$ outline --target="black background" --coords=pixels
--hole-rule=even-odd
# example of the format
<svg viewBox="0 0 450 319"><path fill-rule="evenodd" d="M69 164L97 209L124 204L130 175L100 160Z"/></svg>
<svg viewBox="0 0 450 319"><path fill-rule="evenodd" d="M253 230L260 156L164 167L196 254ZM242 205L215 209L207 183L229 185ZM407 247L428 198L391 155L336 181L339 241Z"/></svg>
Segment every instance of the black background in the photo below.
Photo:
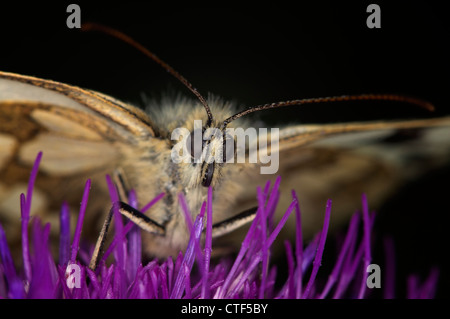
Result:
<svg viewBox="0 0 450 319"><path fill-rule="evenodd" d="M445 9L436 2L424 1L377 1L381 8L381 29L369 29L366 25L368 1L316 1L291 7L263 1L247 6L205 6L172 4L164 7L153 3L135 2L80 2L83 23L90 21L112 26L133 37L184 75L205 96L210 92L247 106L290 99L364 93L398 93L416 96L433 102L437 109L434 115L413 106L388 103L354 103L309 106L301 109L284 109L257 115L270 123L335 122L370 119L412 118L450 114L448 99L449 76L448 21ZM141 92L156 97L169 88L190 93L153 62L131 47L111 37L97 33L85 33L66 27L66 9L69 2L0 4L0 70L41 77L93 89L136 104L141 104ZM448 297L449 273L447 234L450 210L448 205L450 169L444 168L410 185L380 211L376 232L392 234L397 246L398 296L405 296L406 275L415 272L425 276L433 264L441 268L439 297Z"/></svg>

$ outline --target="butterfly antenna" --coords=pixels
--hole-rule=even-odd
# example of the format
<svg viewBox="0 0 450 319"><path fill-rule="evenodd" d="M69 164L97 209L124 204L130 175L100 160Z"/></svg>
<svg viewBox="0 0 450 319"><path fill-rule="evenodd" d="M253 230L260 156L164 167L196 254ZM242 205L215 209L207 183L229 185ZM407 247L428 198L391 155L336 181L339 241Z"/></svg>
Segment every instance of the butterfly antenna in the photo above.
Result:
<svg viewBox="0 0 450 319"><path fill-rule="evenodd" d="M366 100L373 101L377 100L401 102L416 105L430 111L434 111L434 106L429 102L416 98L407 96L391 94L364 94L360 95L350 95L316 98L301 99L286 101L272 103L251 107L239 112L228 118L222 123L222 130L231 122L239 118L251 113L263 110L276 108L295 105L313 104L320 103L351 101L361 101Z"/></svg>
<svg viewBox="0 0 450 319"><path fill-rule="evenodd" d="M204 97L199 93L197 89L193 87L191 83L179 73L168 64L162 60L156 55L139 43L129 36L115 29L100 24L92 23L83 23L81 30L84 31L99 31L114 37L127 43L134 47L161 66L163 68L187 87L200 101L205 109L208 117L208 121L207 126L211 125L213 121L213 116L211 110Z"/></svg>

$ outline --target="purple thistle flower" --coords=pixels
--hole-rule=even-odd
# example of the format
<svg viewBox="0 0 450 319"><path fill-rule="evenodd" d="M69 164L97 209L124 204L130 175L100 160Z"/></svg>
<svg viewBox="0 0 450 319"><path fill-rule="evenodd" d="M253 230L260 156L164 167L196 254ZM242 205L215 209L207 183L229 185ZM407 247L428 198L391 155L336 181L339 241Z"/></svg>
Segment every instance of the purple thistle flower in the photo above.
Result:
<svg viewBox="0 0 450 319"><path fill-rule="evenodd" d="M321 274L322 256L327 244L328 228L332 212L331 199L327 202L322 230L304 248L301 227L301 212L296 193L292 192L293 200L278 223L274 224L273 215L278 204L280 177L272 185L268 182L263 189L257 188L258 210L236 257L227 256L216 262L211 262L211 252L214 248L212 241L212 188L208 188L208 196L194 222L182 195L180 201L191 234L186 251L176 256L175 260L171 257L161 261L154 259L143 266L142 259L140 229L131 222L123 224L119 211L114 214L115 223L114 238L94 272L87 267L93 247L80 245L82 226L90 189L90 180L86 182L77 224L72 243L70 245L70 219L68 206L65 202L61 207L59 261L55 261L50 252L49 238L50 224L42 226L39 218L30 219L29 213L34 185L42 153L37 158L30 177L27 194L21 196L23 266L19 270L15 267L3 229L0 224L0 298L55 298L78 299L131 298L291 298L370 298L371 292L367 283L368 277L367 268L372 260L371 244L374 214L369 214L367 198L362 195L362 214L354 214L350 221L342 244L338 247L336 261L329 275ZM281 284L277 282L277 268L271 264L270 251L272 244L293 211L296 218L296 236L293 244L285 242L287 265L287 280ZM411 275L407 281L407 298L432 298L435 294L439 273L434 267L423 282L417 275ZM393 240L385 239L385 248L387 263L383 294L385 298L395 298L394 281L395 274ZM107 177L112 202L118 201L118 197L112 181ZM165 195L160 194L140 211L146 211ZM129 202L131 206L138 207L135 194L131 192ZM28 236L28 222L32 222L32 242ZM108 265L106 258L112 253L114 257L112 264ZM362 235L358 232L362 222ZM203 230L205 235L202 241Z"/></svg>

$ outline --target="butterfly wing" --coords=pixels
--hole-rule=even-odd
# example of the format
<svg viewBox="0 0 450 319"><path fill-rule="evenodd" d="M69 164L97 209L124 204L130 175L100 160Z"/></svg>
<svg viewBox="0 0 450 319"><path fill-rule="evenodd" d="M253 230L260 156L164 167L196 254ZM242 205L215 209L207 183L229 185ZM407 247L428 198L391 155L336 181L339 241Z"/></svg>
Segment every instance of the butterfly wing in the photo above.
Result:
<svg viewBox="0 0 450 319"><path fill-rule="evenodd" d="M306 236L311 236L319 230L322 224L326 201L330 197L333 201L332 226L338 226L360 207L362 192L367 194L371 208L376 208L402 185L432 169L450 162L450 117L406 121L349 123L326 125L299 125L287 127L279 131L279 145L271 149L279 151L279 168L276 173L268 175L261 174L260 167L268 164L254 166L247 177L248 185L242 189L240 201L245 209L250 206L255 193L245 192L257 185L263 185L269 179L274 180L276 176L281 175L280 198L279 213L283 213L292 199L291 190L296 189L302 211L303 227ZM295 222L288 222L284 230L286 235L294 233ZM262 135L258 140L265 139L270 140L270 136Z"/></svg>
<svg viewBox="0 0 450 319"><path fill-rule="evenodd" d="M93 189L103 186L105 174L113 171L139 144L155 136L151 121L145 113L138 109L103 94L52 81L10 73L0 72L0 221L4 223L10 221L20 222L19 195L25 192L30 169L38 153L42 150L43 154L33 200L32 213L47 212L59 208L63 200L79 202L81 198L81 189L87 178L93 178ZM96 179L102 179L100 183L94 183Z"/></svg>

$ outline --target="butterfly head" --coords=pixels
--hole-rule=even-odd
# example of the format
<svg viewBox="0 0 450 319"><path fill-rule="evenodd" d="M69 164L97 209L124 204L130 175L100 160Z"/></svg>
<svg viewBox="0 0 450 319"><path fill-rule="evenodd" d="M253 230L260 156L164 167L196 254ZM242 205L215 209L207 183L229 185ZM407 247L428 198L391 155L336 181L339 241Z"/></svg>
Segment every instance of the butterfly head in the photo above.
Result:
<svg viewBox="0 0 450 319"><path fill-rule="evenodd" d="M236 153L236 140L225 130L214 126L210 127L204 126L204 127L194 129L186 140L186 148L189 153L191 162L194 167L199 167L201 185L205 187L211 186L216 179L215 177L220 176L221 169L224 164L232 161Z"/></svg>

